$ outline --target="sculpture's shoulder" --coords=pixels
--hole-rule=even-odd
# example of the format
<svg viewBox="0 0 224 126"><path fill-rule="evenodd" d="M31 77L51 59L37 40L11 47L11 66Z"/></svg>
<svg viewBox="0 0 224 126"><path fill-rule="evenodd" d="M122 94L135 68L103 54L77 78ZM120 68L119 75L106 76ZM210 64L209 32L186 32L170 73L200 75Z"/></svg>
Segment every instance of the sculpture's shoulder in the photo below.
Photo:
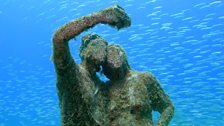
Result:
<svg viewBox="0 0 224 126"><path fill-rule="evenodd" d="M150 82L156 79L154 75L152 73L148 72L142 72L131 70L127 79L135 79L141 81L139 80L146 82L144 83L148 83L150 80Z"/></svg>
<svg viewBox="0 0 224 126"><path fill-rule="evenodd" d="M153 74L149 72L141 72L132 70L129 74L129 76L127 78L128 83L131 85L135 85L139 87L143 87L147 88L148 92L149 91L153 89L159 85L159 83Z"/></svg>
<svg viewBox="0 0 224 126"><path fill-rule="evenodd" d="M141 89L145 88L148 82L148 78L149 78L146 73L142 72L138 72L138 71L131 70L126 77L125 83L126 83L125 85L129 88L131 87L137 89L141 88Z"/></svg>

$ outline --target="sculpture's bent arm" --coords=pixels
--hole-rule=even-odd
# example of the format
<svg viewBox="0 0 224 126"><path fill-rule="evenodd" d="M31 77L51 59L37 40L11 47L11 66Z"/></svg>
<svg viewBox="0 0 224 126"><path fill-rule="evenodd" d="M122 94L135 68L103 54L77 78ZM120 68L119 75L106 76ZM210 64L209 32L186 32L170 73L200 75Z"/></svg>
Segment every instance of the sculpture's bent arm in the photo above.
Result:
<svg viewBox="0 0 224 126"><path fill-rule="evenodd" d="M168 95L165 93L160 84L153 75L150 75L150 86L149 90L150 94L150 99L152 102L152 106L153 110L158 111L160 113L160 117L157 123L157 126L167 126L172 118L174 114L174 107Z"/></svg>
<svg viewBox="0 0 224 126"><path fill-rule="evenodd" d="M68 23L64 25L57 30L53 36L53 61L55 65L56 70L60 69L64 69L72 62L74 62L70 53L68 42L71 39L75 37L84 31L95 26L95 25L100 23L107 24L118 29L130 26L131 22L130 18L128 16L124 11L122 8L117 5L110 7L94 13L90 15L79 18Z"/></svg>

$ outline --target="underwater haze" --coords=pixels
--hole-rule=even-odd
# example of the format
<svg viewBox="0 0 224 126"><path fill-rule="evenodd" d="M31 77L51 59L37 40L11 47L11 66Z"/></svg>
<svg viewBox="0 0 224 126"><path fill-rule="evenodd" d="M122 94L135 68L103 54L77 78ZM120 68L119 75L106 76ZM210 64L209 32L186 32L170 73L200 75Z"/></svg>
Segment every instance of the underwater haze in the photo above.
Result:
<svg viewBox="0 0 224 126"><path fill-rule="evenodd" d="M60 126L60 115L55 83L56 78L53 64L51 60L52 50L52 36L55 30L65 23L69 21L88 14L105 8L114 4L118 4L125 9L132 19L132 26L118 31L105 25L99 25L92 29L80 35L74 40L70 42L72 53L78 63L80 63L79 52L79 48L82 36L86 34L95 32L111 43L120 44L126 50L131 67L136 70L141 71L150 71L157 77L165 91L170 97L175 106L175 114L169 126L224 126L224 12L224 0L1 0L0 5L0 126ZM153 113L154 117L154 121L158 119L159 113Z"/></svg>

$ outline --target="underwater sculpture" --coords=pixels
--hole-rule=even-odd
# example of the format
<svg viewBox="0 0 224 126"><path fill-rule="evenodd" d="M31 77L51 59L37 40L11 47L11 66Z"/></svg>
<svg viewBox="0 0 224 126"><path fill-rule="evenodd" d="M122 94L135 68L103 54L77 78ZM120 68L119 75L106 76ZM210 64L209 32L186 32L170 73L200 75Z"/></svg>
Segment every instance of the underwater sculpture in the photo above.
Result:
<svg viewBox="0 0 224 126"><path fill-rule="evenodd" d="M131 20L121 7L116 5L107 8L100 11L87 16L82 17L68 23L59 28L55 33L53 37L53 60L55 67L57 78L56 87L57 85L57 92L59 100L59 104L61 113L61 126L89 126L100 125L100 122L95 118L100 118L100 114L93 114L98 112L95 108L95 104L96 99L94 94L97 89L97 85L101 83L99 79L96 75L96 72L100 70L100 65L102 65L106 57L106 47L107 43L102 39L95 35L90 35L83 38L83 45L80 50L80 54L82 61L81 65L76 64L76 63L72 57L69 48L69 40L70 40L78 35L82 32L100 23L109 25L118 29L130 26Z"/></svg>
<svg viewBox="0 0 224 126"><path fill-rule="evenodd" d="M167 126L172 117L174 112L174 108L169 98L162 89L158 81L150 73L142 73L131 70L130 66L128 64L124 50L117 45L110 45L101 37L95 34L91 35L92 34L87 35L82 38L82 44L80 50L80 56L82 61L80 65L76 64L70 53L68 41L78 35L82 32L100 23L107 24L118 29L130 26L131 20L121 7L116 5L102 10L93 14L79 18L64 25L56 31L53 37L53 61L55 66L57 77L57 88L61 113L61 122L62 126L94 126L98 125L107 126L127 126L131 125L144 126L152 126L152 110L159 111L161 115L157 125L160 126ZM96 72L100 71L100 66L103 66L103 72L110 80L105 84L97 77Z"/></svg>

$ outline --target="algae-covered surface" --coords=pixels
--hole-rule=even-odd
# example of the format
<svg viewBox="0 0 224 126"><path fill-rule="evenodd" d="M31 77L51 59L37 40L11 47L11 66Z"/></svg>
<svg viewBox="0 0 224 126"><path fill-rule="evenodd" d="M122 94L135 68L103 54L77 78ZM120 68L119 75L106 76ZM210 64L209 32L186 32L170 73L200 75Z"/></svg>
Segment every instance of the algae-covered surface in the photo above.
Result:
<svg viewBox="0 0 224 126"><path fill-rule="evenodd" d="M56 76L51 58L52 56L52 40L53 34L57 28L70 21L115 4L121 5L131 18L132 22L130 27L118 31L105 25L98 25L92 29L81 34L69 42L71 52L77 63L81 62L79 55L79 50L81 43L81 37L89 33L96 33L102 37L111 44L120 44L125 51L131 68L138 71L150 71L159 81L163 89L169 96L175 107L175 111L174 116L170 123L170 126L220 126L224 125L224 104L223 100L224 96L224 30L224 2L221 0L189 0L185 1L175 0L126 0L122 1L116 0L109 1L101 0L87 0L83 1L79 0L60 0L56 1L50 0L40 0L36 1L26 0L21 1L17 0L3 0L0 5L0 86L0 126L60 126L60 110L56 87ZM153 121L158 120L159 114L155 111ZM101 72L98 76L102 76Z"/></svg>

